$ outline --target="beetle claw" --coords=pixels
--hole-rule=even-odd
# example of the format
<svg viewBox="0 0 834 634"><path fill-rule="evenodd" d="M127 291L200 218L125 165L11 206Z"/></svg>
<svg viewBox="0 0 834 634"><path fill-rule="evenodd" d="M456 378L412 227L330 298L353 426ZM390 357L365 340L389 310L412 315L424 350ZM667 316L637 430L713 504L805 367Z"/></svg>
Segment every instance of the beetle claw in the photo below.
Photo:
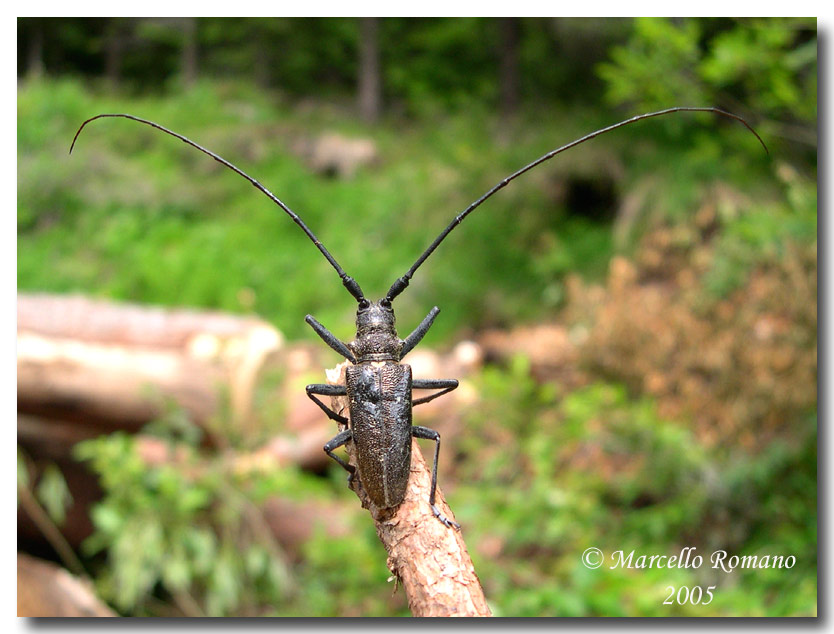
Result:
<svg viewBox="0 0 834 634"><path fill-rule="evenodd" d="M436 506L432 504L431 509L435 517L439 520L446 526L450 528L454 528L460 531L460 526L458 523L451 520L445 517L439 510Z"/></svg>

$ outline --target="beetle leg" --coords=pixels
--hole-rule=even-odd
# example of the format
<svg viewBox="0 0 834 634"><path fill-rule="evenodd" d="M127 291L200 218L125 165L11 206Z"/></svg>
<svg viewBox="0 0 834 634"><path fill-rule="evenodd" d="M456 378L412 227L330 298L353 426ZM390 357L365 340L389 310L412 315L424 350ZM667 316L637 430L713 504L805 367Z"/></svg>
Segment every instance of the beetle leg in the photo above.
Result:
<svg viewBox="0 0 834 634"><path fill-rule="evenodd" d="M412 383L412 388L421 389L440 389L436 393L414 400L412 406L428 402L457 388L460 383L455 379L414 379Z"/></svg>
<svg viewBox="0 0 834 634"><path fill-rule="evenodd" d="M310 325L323 341L335 351L355 365L357 362L353 354L347 346L318 321L310 315L306 315L305 321Z"/></svg>
<svg viewBox="0 0 834 634"><path fill-rule="evenodd" d="M439 312L439 308L435 306L418 326L401 342L403 344L400 355L400 359L410 352L423 338L431 326L434 320Z"/></svg>
<svg viewBox="0 0 834 634"><path fill-rule="evenodd" d="M452 527L460 529L460 525L444 516L435 505L435 499L437 480L437 466L440 448L440 436L438 432L429 428L418 426L412 426L411 431L413 437L432 440L436 441L434 460L432 468L430 497L429 500L431 509L434 515L444 524L448 527Z"/></svg>
<svg viewBox="0 0 834 634"><path fill-rule="evenodd" d="M348 419L329 408L320 400L314 395L329 396L346 396L346 386L342 385L314 384L306 386L306 390L308 397L316 403L327 415L330 419L342 424L348 424Z"/></svg>
<svg viewBox="0 0 834 634"><path fill-rule="evenodd" d="M339 463L343 468L349 472L348 482L350 484L354 477L355 471L355 467L349 464L332 452L352 440L352 432L350 429L346 429L338 434L326 444L323 449L327 454L329 456Z"/></svg>

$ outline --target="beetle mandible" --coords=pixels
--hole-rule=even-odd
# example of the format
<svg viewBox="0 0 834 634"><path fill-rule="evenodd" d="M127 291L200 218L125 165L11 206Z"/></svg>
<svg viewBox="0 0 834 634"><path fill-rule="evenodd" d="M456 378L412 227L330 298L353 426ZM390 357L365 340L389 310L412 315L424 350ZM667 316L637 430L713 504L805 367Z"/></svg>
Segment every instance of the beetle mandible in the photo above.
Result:
<svg viewBox="0 0 834 634"><path fill-rule="evenodd" d="M429 503L434 516L448 527L460 528L457 523L445 517L435 505L440 436L435 430L412 424L412 408L454 390L459 385L456 379L413 379L410 366L400 362L423 338L440 312L436 305L405 340L397 335L392 302L408 285L415 272L456 226L477 207L516 178L560 153L608 132L644 119L685 111L710 112L739 121L767 148L755 130L740 116L712 107L672 107L664 110L642 114L595 131L547 153L505 178L457 215L418 258L408 271L394 282L384 297L376 302L366 299L358 283L346 273L300 217L259 182L223 158L183 136L149 120L123 113L101 114L82 122L72 142L70 154L83 128L94 120L110 117L126 118L152 127L172 136L206 154L244 178L273 201L301 228L336 271L345 287L358 303L356 318L356 339L345 344L309 314L306 318L307 322L328 346L349 361L344 385L313 384L306 387L307 394L331 419L348 426L324 446L324 451L350 473L349 478L358 477L371 501L380 509L395 509L403 502L410 471L412 437L435 440L435 453L432 467ZM318 396L348 396L350 415L349 419L325 405ZM357 466L349 464L332 452L350 442L354 444ZM429 395L414 399L411 392L415 389L437 390Z"/></svg>

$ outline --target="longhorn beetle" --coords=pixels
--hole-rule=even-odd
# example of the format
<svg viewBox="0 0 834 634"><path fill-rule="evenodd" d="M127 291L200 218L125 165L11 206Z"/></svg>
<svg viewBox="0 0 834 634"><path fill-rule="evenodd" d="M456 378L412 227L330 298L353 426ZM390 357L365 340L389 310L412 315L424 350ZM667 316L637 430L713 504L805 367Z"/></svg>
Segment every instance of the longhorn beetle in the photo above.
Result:
<svg viewBox="0 0 834 634"><path fill-rule="evenodd" d="M410 472L411 452L411 437L434 440L436 444L432 469L429 503L434 516L449 527L460 528L457 523L445 517L435 505L440 436L435 430L412 424L412 407L428 402L455 389L459 385L456 379L412 379L411 366L400 362L423 338L440 312L436 305L405 340L397 336L392 302L408 285L415 272L440 244L472 211L513 180L556 155L603 134L644 119L685 111L710 112L740 121L757 138L767 153L767 147L752 127L740 116L712 107L674 107L665 110L642 114L598 130L551 151L509 175L459 213L418 258L407 272L394 282L384 297L377 301L366 300L358 283L348 275L298 215L260 183L223 158L181 135L153 122L128 114L100 114L82 123L73 139L70 154L83 128L93 120L109 117L121 117L145 124L172 136L206 154L244 178L278 205L304 232L336 271L345 287L358 303L356 318L356 339L345 344L309 314L305 320L326 344L352 364L346 367L345 385L312 384L306 387L307 395L333 420L348 426L324 446L324 451L350 473L349 480L358 476L371 501L380 509L394 509L403 501ZM320 400L319 396L348 396L350 419L331 409ZM332 452L350 442L354 444L357 466L351 465ZM412 395L413 389L438 391L416 399Z"/></svg>

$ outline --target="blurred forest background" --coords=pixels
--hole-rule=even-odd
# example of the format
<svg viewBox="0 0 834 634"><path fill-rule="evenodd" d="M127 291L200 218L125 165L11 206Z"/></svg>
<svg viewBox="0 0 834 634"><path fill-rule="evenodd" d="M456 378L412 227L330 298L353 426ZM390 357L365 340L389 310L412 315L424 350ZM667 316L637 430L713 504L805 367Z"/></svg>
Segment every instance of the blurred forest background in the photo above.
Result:
<svg viewBox="0 0 834 634"><path fill-rule="evenodd" d="M156 121L215 151L266 185L304 219L371 298L382 294L457 213L512 171L566 142L637 113L679 105L717 106L745 117L768 144L769 156L742 125L721 117L689 112L646 121L598 138L531 171L480 207L422 267L396 307L403 336L436 304L443 310L422 346L443 355L465 341L475 341L484 361L464 376L461 390L424 423L442 431L440 483L460 524L493 612L501 616L815 616L817 585L817 39L815 19L274 19L22 18L18 19L18 290L83 294L92 297L256 315L275 325L293 345L325 348L302 320L310 312L343 340L352 339L355 304L321 255L280 210L227 169L166 135L126 120L100 120L86 129L70 159L66 153L79 123L100 112L126 112ZM372 523L345 486L342 470L275 464L229 473L228 456L255 450L286 431L288 370L278 362L264 378L255 415L244 434L218 414L208 429L174 408L138 434L115 432L78 443L72 456L98 475L102 495L91 508L92 531L79 547L38 549L94 583L97 595L123 615L406 615L403 592L394 593ZM700 554L793 555L797 564L783 569L585 569L579 557L587 547L671 555L690 545ZM62 468L20 447L18 489L59 533L74 500ZM270 533L262 512L267 499L314 502L327 512L292 548ZM717 586L710 605L663 605L669 587ZM152 435L178 450L179 460L148 463L139 442ZM337 361L324 349L320 364L291 379L293 394Z"/></svg>

